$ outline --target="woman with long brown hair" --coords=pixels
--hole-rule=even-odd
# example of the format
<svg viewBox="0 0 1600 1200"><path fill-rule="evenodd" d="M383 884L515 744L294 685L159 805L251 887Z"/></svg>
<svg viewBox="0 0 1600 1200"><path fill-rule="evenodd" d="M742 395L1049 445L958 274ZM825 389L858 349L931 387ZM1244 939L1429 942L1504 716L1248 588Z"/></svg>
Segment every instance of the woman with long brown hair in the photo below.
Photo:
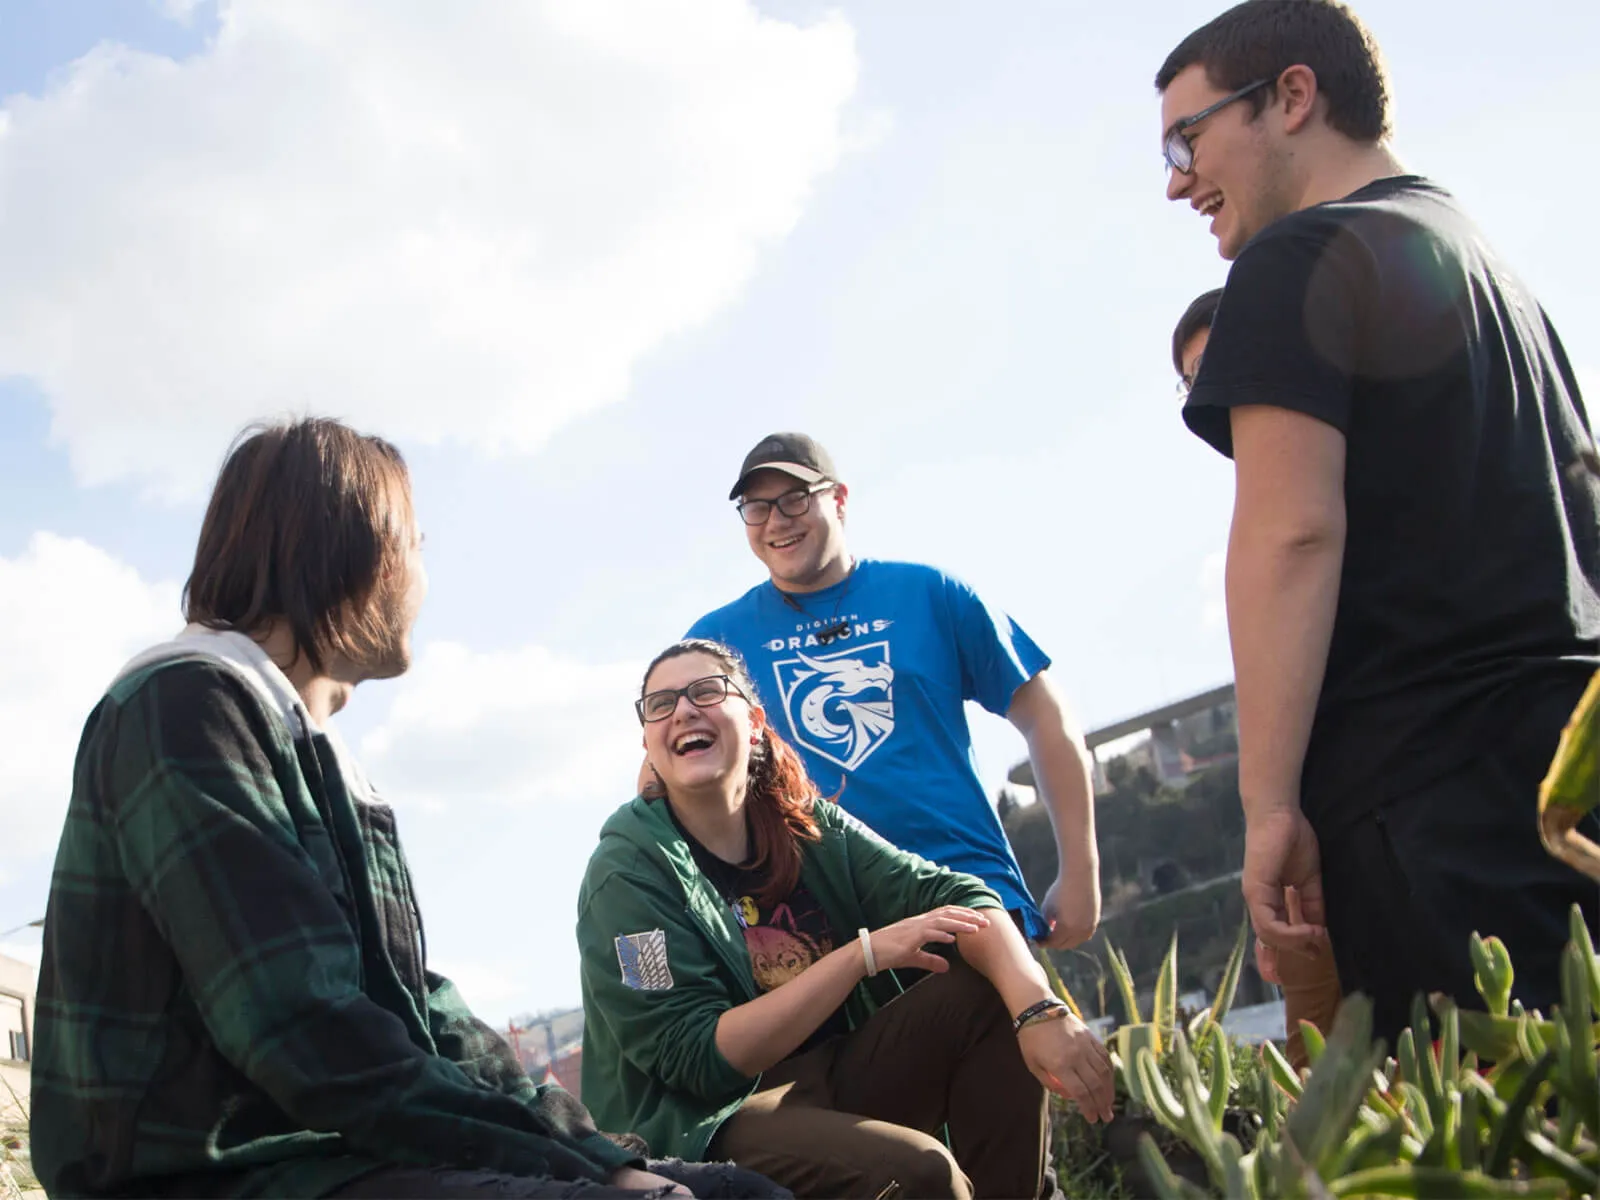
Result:
<svg viewBox="0 0 1600 1200"><path fill-rule="evenodd" d="M636 798L608 819L582 885L578 923L586 1019L582 1095L604 1127L637 1130L657 1154L731 1159L805 1195L874 1197L893 1184L906 1196L1037 1196L1043 1179L1048 1089L1076 1102L1091 1121L1110 1117L1113 1076L1104 1046L1057 998L995 894L979 881L895 849L817 794L796 754L770 726L741 660L719 643L695 640L670 646L650 665L636 706L649 762L664 787L656 799ZM928 974L904 991L895 972L909 967Z"/></svg>

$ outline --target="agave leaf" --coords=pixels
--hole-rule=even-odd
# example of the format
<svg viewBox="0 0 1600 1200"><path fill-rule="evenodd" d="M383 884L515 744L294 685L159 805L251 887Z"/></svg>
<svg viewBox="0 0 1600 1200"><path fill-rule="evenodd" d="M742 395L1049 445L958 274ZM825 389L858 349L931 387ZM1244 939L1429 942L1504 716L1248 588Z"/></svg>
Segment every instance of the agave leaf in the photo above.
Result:
<svg viewBox="0 0 1600 1200"><path fill-rule="evenodd" d="M1506 1109L1495 1122L1490 1134L1486 1171L1490 1176L1503 1177L1508 1174L1512 1158L1522 1143L1523 1126L1540 1088L1555 1063L1555 1052L1546 1050L1528 1069L1507 1103Z"/></svg>
<svg viewBox="0 0 1600 1200"><path fill-rule="evenodd" d="M1442 1080L1448 1085L1454 1082L1461 1072L1459 1013L1456 1005L1447 999L1446 1005L1438 1011L1440 1030L1439 1068Z"/></svg>
<svg viewBox="0 0 1600 1200"><path fill-rule="evenodd" d="M1569 942L1561 959L1562 1012L1558 1030L1558 1052L1559 1070L1556 1077L1557 1090L1576 1110L1578 1115L1590 1131L1600 1134L1600 1078L1597 1074L1597 1062L1588 989L1588 968L1577 945Z"/></svg>
<svg viewBox="0 0 1600 1200"><path fill-rule="evenodd" d="M1210 1012L1210 1022L1219 1026L1231 1009L1250 942L1250 923L1247 915L1241 922Z"/></svg>
<svg viewBox="0 0 1600 1200"><path fill-rule="evenodd" d="M1080 1021L1084 1020L1082 1010L1065 984L1048 952L1042 947L1036 947L1036 956L1046 974L1048 982L1054 994L1067 1005L1070 1012Z"/></svg>
<svg viewBox="0 0 1600 1200"><path fill-rule="evenodd" d="M1314 1069L1325 1049L1325 1040L1319 1029L1311 1022L1301 1019L1298 1023L1309 1066Z"/></svg>
<svg viewBox="0 0 1600 1200"><path fill-rule="evenodd" d="M1374 1126L1365 1124L1344 1141L1330 1165L1329 1178L1337 1178L1356 1170L1393 1163L1403 1131L1397 1122L1393 1121Z"/></svg>
<svg viewBox="0 0 1600 1200"><path fill-rule="evenodd" d="M1459 1148L1460 1166L1468 1170L1477 1170L1481 1164L1480 1148L1483 1134L1479 1111L1484 1103L1482 1092L1469 1086L1461 1095Z"/></svg>
<svg viewBox="0 0 1600 1200"><path fill-rule="evenodd" d="M1114 1040L1118 1057L1122 1063L1124 1083L1131 1098L1148 1107L1149 1101L1145 1094L1137 1071L1136 1060L1141 1049L1153 1055L1159 1054L1161 1043L1155 1028L1147 1024L1124 1024L1115 1029Z"/></svg>
<svg viewBox="0 0 1600 1200"><path fill-rule="evenodd" d="M1600 959L1596 955L1595 948L1580 906L1575 903L1569 915L1570 940L1577 949L1582 961L1586 966L1586 974L1592 1010L1600 1011Z"/></svg>
<svg viewBox="0 0 1600 1200"><path fill-rule="evenodd" d="M1176 1026L1177 972L1177 933L1174 928L1169 944L1169 948L1162 962L1158 975L1153 997L1151 1022L1164 1034Z"/></svg>
<svg viewBox="0 0 1600 1200"><path fill-rule="evenodd" d="M1207 1089L1212 1126L1221 1131L1232 1085L1230 1044L1219 1026L1210 1026L1210 1069Z"/></svg>
<svg viewBox="0 0 1600 1200"><path fill-rule="evenodd" d="M1433 1114L1423 1090L1414 1083L1402 1080L1395 1085L1395 1091L1404 1098L1404 1114L1419 1135L1424 1139L1431 1138L1434 1128Z"/></svg>
<svg viewBox="0 0 1600 1200"><path fill-rule="evenodd" d="M1600 802L1600 672L1595 673L1561 735L1554 760L1539 790L1539 822L1541 837L1549 853L1594 878L1600 878L1600 847L1576 831L1576 824Z"/></svg>
<svg viewBox="0 0 1600 1200"><path fill-rule="evenodd" d="M1220 1188L1225 1186L1226 1174L1220 1142L1221 1138L1220 1130L1212 1127L1209 1117L1208 1098L1204 1095L1197 1067L1184 1039L1180 1037L1175 1044L1179 1061L1178 1080L1185 1115L1186 1139L1201 1155L1213 1182Z"/></svg>
<svg viewBox="0 0 1600 1200"><path fill-rule="evenodd" d="M1558 1146L1538 1130L1526 1129L1522 1131L1522 1142L1519 1155L1536 1175L1557 1178L1564 1181L1579 1195L1593 1195L1600 1186L1600 1177L1571 1154Z"/></svg>
<svg viewBox="0 0 1600 1200"><path fill-rule="evenodd" d="M1518 1042L1518 1019L1507 1016L1498 1016L1473 1009L1457 1009L1456 1021L1461 1045L1484 1060L1495 1063L1504 1063L1521 1057ZM1440 1010L1439 1002L1435 1000L1435 1012ZM1536 1022L1536 1026L1546 1026L1548 1022Z"/></svg>
<svg viewBox="0 0 1600 1200"><path fill-rule="evenodd" d="M1398 1077L1400 1081L1415 1085L1420 1082L1421 1069L1416 1050L1416 1040L1412 1028L1407 1028L1402 1030L1398 1037L1397 1054L1399 1066Z"/></svg>
<svg viewBox="0 0 1600 1200"><path fill-rule="evenodd" d="M1287 1123L1287 1137L1306 1161L1323 1175L1354 1126L1357 1113L1363 1103L1371 1073L1381 1060L1381 1050L1373 1049L1371 1033L1371 1005L1364 995L1357 993L1344 999L1321 1061L1305 1082L1304 1090Z"/></svg>
<svg viewBox="0 0 1600 1200"><path fill-rule="evenodd" d="M1567 1195L1566 1186L1558 1180L1519 1181L1493 1178L1477 1172L1459 1171L1405 1165L1382 1167L1359 1172L1331 1181L1327 1188L1334 1197L1379 1196L1410 1197L1444 1197L1473 1200L1504 1197L1555 1198Z"/></svg>
<svg viewBox="0 0 1600 1200"><path fill-rule="evenodd" d="M1508 1015L1514 974L1508 951L1498 938L1483 939L1474 931L1468 944L1473 967L1475 985L1491 1014L1503 1017Z"/></svg>
<svg viewBox="0 0 1600 1200"><path fill-rule="evenodd" d="M1118 987L1124 1006L1126 1024L1140 1024L1142 1020L1137 1000L1137 994L1132 975L1126 959L1120 950L1108 942L1106 957Z"/></svg>
<svg viewBox="0 0 1600 1200"><path fill-rule="evenodd" d="M1258 1195L1254 1176L1253 1159L1244 1153L1236 1138L1224 1135L1220 1142L1224 1173L1221 1182L1222 1194L1227 1197L1254 1200Z"/></svg>
<svg viewBox="0 0 1600 1200"><path fill-rule="evenodd" d="M1266 1075L1291 1098L1297 1100L1303 1095L1303 1084L1299 1075L1273 1042L1266 1041L1261 1044L1261 1054Z"/></svg>
<svg viewBox="0 0 1600 1200"><path fill-rule="evenodd" d="M1138 1145L1138 1151L1141 1163L1157 1194L1158 1200L1209 1200L1209 1193L1190 1182L1175 1175L1167 1164L1154 1140L1148 1132L1141 1136Z"/></svg>
<svg viewBox="0 0 1600 1200"><path fill-rule="evenodd" d="M1154 1116L1172 1132L1188 1140L1185 1125L1186 1112L1159 1069L1154 1056L1147 1048L1140 1048L1134 1059L1134 1068L1138 1075L1146 1105Z"/></svg>

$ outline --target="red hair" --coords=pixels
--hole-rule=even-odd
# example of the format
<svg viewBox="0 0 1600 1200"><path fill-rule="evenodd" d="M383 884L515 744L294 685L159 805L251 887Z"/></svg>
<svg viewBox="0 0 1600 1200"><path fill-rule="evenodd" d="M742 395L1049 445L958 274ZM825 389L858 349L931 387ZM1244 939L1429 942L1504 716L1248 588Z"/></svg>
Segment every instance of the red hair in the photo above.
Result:
<svg viewBox="0 0 1600 1200"><path fill-rule="evenodd" d="M759 743L751 748L745 806L753 853L751 869L766 876L755 898L766 906L786 898L799 883L803 857L802 842L818 842L821 836L813 807L820 794L796 751L768 723L764 726ZM691 654L702 654L717 661L752 704L760 704L757 690L741 657L728 646L708 639L684 639L665 650L652 661L645 673L645 682L661 662Z"/></svg>

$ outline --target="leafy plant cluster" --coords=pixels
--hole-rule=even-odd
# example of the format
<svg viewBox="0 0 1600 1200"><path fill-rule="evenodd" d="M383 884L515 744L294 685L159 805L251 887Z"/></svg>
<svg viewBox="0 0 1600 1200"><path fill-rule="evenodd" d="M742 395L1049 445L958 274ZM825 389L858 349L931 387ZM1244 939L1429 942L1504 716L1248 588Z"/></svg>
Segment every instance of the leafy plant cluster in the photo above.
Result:
<svg viewBox="0 0 1600 1200"><path fill-rule="evenodd" d="M1600 1075L1597 1071L1597 1013L1600 1009L1600 963L1580 913L1573 909L1570 940L1561 962L1562 1002L1553 1013L1528 1012L1511 999L1514 969L1502 942L1474 937L1470 948L1484 1011L1461 1009L1445 996L1416 1004L1412 1028L1402 1032L1393 1057L1371 1038L1371 1008L1363 996L1347 997L1327 1040L1311 1025L1301 1025L1310 1069L1298 1072L1270 1041L1254 1051L1235 1045L1222 1029L1244 954L1247 931L1242 927L1215 1005L1185 1021L1175 1009L1176 939L1163 964L1148 1022L1138 1019L1117 1029L1113 1050L1120 1077L1119 1120L1140 1119L1147 1125L1137 1145L1139 1184L1164 1200L1188 1200L1213 1195L1248 1198L1373 1196L1550 1197L1600 1194ZM1129 1011L1139 1015L1125 961L1112 949L1110 965ZM1123 1194L1120 1183L1100 1170L1096 1186L1105 1197ZM1090 1173L1069 1151L1066 1174L1081 1184ZM1087 1127L1081 1121L1060 1131L1083 1148Z"/></svg>

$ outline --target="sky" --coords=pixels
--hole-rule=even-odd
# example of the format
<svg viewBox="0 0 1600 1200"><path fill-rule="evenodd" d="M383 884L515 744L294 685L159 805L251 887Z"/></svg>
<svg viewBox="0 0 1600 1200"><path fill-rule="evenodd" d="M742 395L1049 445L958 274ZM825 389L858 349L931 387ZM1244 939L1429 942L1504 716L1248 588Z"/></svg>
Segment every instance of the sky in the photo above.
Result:
<svg viewBox="0 0 1600 1200"><path fill-rule="evenodd" d="M232 437L251 420L308 412L339 417L399 443L411 465L432 583L407 677L361 687L337 722L398 815L427 923L430 955L487 1020L578 1003L575 894L600 823L631 794L641 746L631 707L643 664L697 618L763 578L725 497L744 452L769 431L800 428L824 442L851 488L850 547L859 555L930 562L963 577L1012 614L1046 650L1082 724L1092 729L1230 678L1220 574L1232 493L1230 467L1182 428L1169 357L1170 329L1189 300L1226 277L1202 218L1165 200L1154 71L1174 44L1221 8L1194 0L1099 6L960 0L457 0L0 0L0 951L37 957L37 935L2 933L41 915L82 722L124 659L174 632L206 494ZM1592 47L1600 41L1600 8L1577 0L1463 1L1442 10L1405 0L1358 2L1392 70L1400 158L1454 191L1551 314L1590 398L1600 396ZM1008 723L974 709L977 756L991 797L1025 747Z"/></svg>

